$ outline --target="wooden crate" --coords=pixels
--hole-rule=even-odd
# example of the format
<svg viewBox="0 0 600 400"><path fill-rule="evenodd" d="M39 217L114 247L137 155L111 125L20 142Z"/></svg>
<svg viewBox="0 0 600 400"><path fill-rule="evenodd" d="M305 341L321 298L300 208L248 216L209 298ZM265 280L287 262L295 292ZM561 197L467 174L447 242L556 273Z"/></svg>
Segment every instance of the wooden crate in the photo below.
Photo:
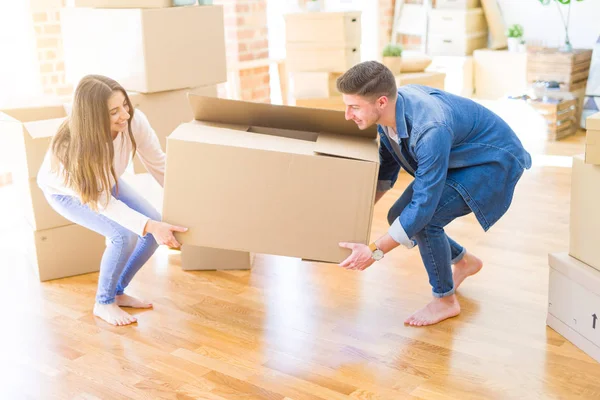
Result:
<svg viewBox="0 0 600 400"><path fill-rule="evenodd" d="M590 66L591 62L592 50L573 50L573 52L561 52L556 49L536 49L528 52L527 67L527 77L529 84L539 80L546 81L556 81L560 83L562 90L575 91L585 88L589 74Z"/></svg>
<svg viewBox="0 0 600 400"><path fill-rule="evenodd" d="M573 134L577 131L576 116L577 104L577 100L573 99L566 100L562 99L557 103L546 103L536 100L529 100L528 103L543 116L547 124L548 140L559 140Z"/></svg>

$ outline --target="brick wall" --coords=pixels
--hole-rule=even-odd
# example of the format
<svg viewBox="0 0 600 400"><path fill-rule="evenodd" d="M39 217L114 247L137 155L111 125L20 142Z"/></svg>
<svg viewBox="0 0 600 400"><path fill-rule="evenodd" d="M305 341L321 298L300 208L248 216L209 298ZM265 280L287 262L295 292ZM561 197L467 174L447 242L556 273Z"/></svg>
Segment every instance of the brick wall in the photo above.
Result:
<svg viewBox="0 0 600 400"><path fill-rule="evenodd" d="M228 68L233 68L238 65L255 60L267 59L269 57L268 44L267 13L266 14L267 0L215 0L214 4L220 4L224 5L226 43ZM263 66L257 68L241 69L238 74L241 99L260 102L270 102L269 66Z"/></svg>
<svg viewBox="0 0 600 400"><path fill-rule="evenodd" d="M35 32L37 53L40 67L42 86L45 95L59 96L65 98L70 97L73 91L73 86L65 83L65 73L60 22L60 14L59 9L54 8L43 11L37 11L32 14Z"/></svg>

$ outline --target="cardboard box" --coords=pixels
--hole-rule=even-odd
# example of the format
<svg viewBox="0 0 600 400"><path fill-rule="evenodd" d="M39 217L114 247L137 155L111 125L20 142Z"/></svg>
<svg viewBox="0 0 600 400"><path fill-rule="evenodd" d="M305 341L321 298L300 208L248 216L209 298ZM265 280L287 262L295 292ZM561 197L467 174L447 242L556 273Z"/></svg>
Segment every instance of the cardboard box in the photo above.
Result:
<svg viewBox="0 0 600 400"><path fill-rule="evenodd" d="M600 112L598 112L586 118L586 129L589 130L593 130L600 131Z"/></svg>
<svg viewBox="0 0 600 400"><path fill-rule="evenodd" d="M439 89L444 90L445 81L446 75L442 72L429 71L431 72L410 73L402 74L396 76L396 82L398 86L402 86L412 84L417 84L432 87Z"/></svg>
<svg viewBox="0 0 600 400"><path fill-rule="evenodd" d="M330 45L319 43L286 43L286 69L290 72L334 72L343 73L361 61L360 45L348 46L342 46Z"/></svg>
<svg viewBox="0 0 600 400"><path fill-rule="evenodd" d="M454 94L466 97L472 97L474 90L474 69L472 56L438 56L433 58L432 64L427 68L426 72L440 72L445 74L444 90Z"/></svg>
<svg viewBox="0 0 600 400"><path fill-rule="evenodd" d="M355 11L349 11L347 12L306 12L292 13L284 15L285 20L286 36L286 42L295 42L326 43L332 45L343 46L358 46L361 42L361 12Z"/></svg>
<svg viewBox="0 0 600 400"><path fill-rule="evenodd" d="M147 117L158 138L163 151L166 151L166 138L179 124L193 120L193 113L189 106L187 95L190 91L204 96L217 97L217 85L211 85L204 87L146 94L134 92L128 93L131 101L134 108L142 111ZM135 173L143 173L147 171L139 159L139 157L135 157L134 161L134 169Z"/></svg>
<svg viewBox="0 0 600 400"><path fill-rule="evenodd" d="M600 362L600 321L597 320L600 315L600 272L571 257L566 253L549 254L550 275L549 280L548 305L547 325L597 361Z"/></svg>
<svg viewBox="0 0 600 400"><path fill-rule="evenodd" d="M341 73L315 72L298 72L293 74L294 88L293 95L295 99L310 98L325 98L337 96L341 96L336 87L336 81L339 76L341 76Z"/></svg>
<svg viewBox="0 0 600 400"><path fill-rule="evenodd" d="M247 270L251 269L252 263L252 259L251 254L247 252L192 246L186 245L182 245L181 252L181 265L182 269L187 271L194 270Z"/></svg>
<svg viewBox="0 0 600 400"><path fill-rule="evenodd" d="M66 75L69 82L75 83L88 74L98 74L108 76L120 83L126 90L147 93L211 85L227 81L225 51L223 6L191 6L148 9L113 9L67 8L62 10L61 19Z"/></svg>
<svg viewBox="0 0 600 400"><path fill-rule="evenodd" d="M570 216L570 241L569 254L572 256L594 268L600 269L600 247L597 242L597 232L600 225L600 213L598 209L598 199L600 195L600 166L588 164L584 163L584 155L573 156L571 191Z"/></svg>
<svg viewBox="0 0 600 400"><path fill-rule="evenodd" d="M513 94L518 95L526 93L528 89L527 76L527 53L513 52L502 50L478 49L473 52L475 91L476 97L480 99L491 99L496 100Z"/></svg>
<svg viewBox="0 0 600 400"><path fill-rule="evenodd" d="M44 281L99 271L100 263L106 246L104 237L88 229L75 224L39 231L30 231L30 236L28 240L27 259L35 269L40 281Z"/></svg>
<svg viewBox="0 0 600 400"><path fill-rule="evenodd" d="M313 98L299 98L295 100L295 105L299 107L318 109L324 109L340 111L345 111L346 109L345 103L343 101L341 96L333 96L335 97Z"/></svg>
<svg viewBox="0 0 600 400"><path fill-rule="evenodd" d="M590 130L589 128L586 132L585 155L585 163L587 164L600 165L600 130Z"/></svg>
<svg viewBox="0 0 600 400"><path fill-rule="evenodd" d="M476 33L487 32L487 25L482 8L476 8L474 9L461 10L459 9L435 9L431 10L429 24L429 34L443 34L453 33L472 34Z"/></svg>
<svg viewBox="0 0 600 400"><path fill-rule="evenodd" d="M340 112L219 99L189 95L196 122L181 125L167 138L167 161L163 215L164 221L189 227L189 231L176 237L184 245L190 245L287 256L327 262L340 262L351 253L337 245L342 241L364 243L369 241L379 162L376 128L360 130Z"/></svg>
<svg viewBox="0 0 600 400"><path fill-rule="evenodd" d="M480 46L483 47L488 47L492 49L502 49L507 47L506 26L497 0L481 0L481 6L483 9L486 20L487 20L488 30L490 34L490 41L489 46Z"/></svg>
<svg viewBox="0 0 600 400"><path fill-rule="evenodd" d="M474 34L449 33L447 34L433 34L429 35L429 54L436 56L463 56L472 55L474 50L487 47L487 31Z"/></svg>
<svg viewBox="0 0 600 400"><path fill-rule="evenodd" d="M72 224L72 222L68 220L55 211L47 201L41 189L38 187L36 178L24 179L15 175L14 183L20 205L24 213L25 219L32 228L37 231L55 228Z"/></svg>
<svg viewBox="0 0 600 400"><path fill-rule="evenodd" d="M439 9L471 9L475 8L480 7L480 0L436 0L436 8Z"/></svg>
<svg viewBox="0 0 600 400"><path fill-rule="evenodd" d="M133 9L137 8L141 9L148 8L161 8L173 6L173 0L66 0L66 6L71 7L109 8L129 8Z"/></svg>
<svg viewBox="0 0 600 400"><path fill-rule="evenodd" d="M13 174L29 179L36 177L49 146L52 136L56 133L66 114L63 106L58 107L6 110L0 113L0 130L15 138L10 141L16 144L15 152L14 169ZM55 118L45 120L42 118Z"/></svg>

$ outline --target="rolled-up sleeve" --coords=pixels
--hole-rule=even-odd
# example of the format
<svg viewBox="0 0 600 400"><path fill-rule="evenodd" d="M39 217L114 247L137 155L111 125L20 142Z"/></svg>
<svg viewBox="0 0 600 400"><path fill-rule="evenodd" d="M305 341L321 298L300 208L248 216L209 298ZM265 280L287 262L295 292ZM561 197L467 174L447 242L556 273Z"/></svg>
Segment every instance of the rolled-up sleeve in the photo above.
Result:
<svg viewBox="0 0 600 400"><path fill-rule="evenodd" d="M439 203L446 180L449 162L449 157L453 139L451 131L444 125L436 125L421 134L416 143L415 152L418 164L413 185L413 194L411 202L406 206L400 215L392 224L388 232L395 241L407 247L414 247L415 243L411 238L425 227L431 220Z"/></svg>

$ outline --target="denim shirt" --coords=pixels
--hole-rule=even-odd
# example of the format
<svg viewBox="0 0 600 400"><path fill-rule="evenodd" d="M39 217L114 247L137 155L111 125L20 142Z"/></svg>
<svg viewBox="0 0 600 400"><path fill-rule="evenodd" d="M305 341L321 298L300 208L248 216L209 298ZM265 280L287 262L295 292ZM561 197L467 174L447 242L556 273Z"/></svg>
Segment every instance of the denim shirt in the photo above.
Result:
<svg viewBox="0 0 600 400"><path fill-rule="evenodd" d="M473 212L485 232L504 215L512 201L514 189L524 170L531 168L531 157L509 125L493 112L471 100L436 89L419 85L407 85L399 88L396 106L396 129L400 144L392 143L382 126L377 126L381 141L379 150L380 160L378 191L388 191L396 181L401 167L414 177L412 201L403 211L390 228L389 233L395 241L409 248L414 247L415 243L412 237L429 223L437 207L445 185L455 188Z"/></svg>

